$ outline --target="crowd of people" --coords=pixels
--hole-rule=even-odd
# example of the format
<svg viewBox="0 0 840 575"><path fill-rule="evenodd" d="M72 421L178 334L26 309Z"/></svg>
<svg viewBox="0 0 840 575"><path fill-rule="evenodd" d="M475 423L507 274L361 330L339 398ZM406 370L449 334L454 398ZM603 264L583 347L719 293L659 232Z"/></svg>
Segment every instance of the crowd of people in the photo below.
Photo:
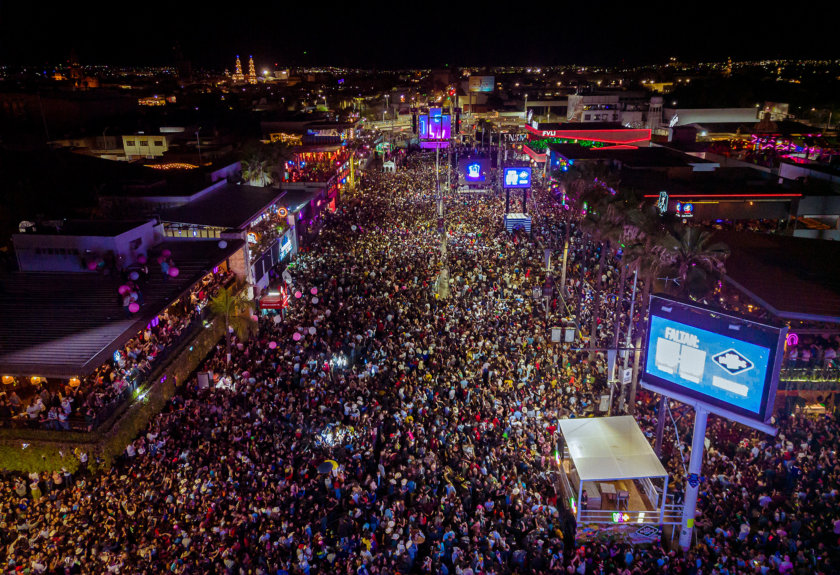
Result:
<svg viewBox="0 0 840 575"><path fill-rule="evenodd" d="M126 395L148 376L159 358L171 347L202 313L210 298L224 285L232 279L232 273L222 272L207 278L183 298L183 305L175 304L154 319L141 331L122 346L112 358L104 363L88 377L52 382L43 377L0 392L0 425L20 425L56 430L80 429L90 431L121 402L125 401Z"/></svg>
<svg viewBox="0 0 840 575"><path fill-rule="evenodd" d="M552 345L549 329L573 307L583 281L617 288L620 264L612 257L600 268L598 245L588 242L565 213L552 209L549 195L536 194L533 235L503 231L503 197L446 198L446 253L443 257L434 201L435 158L429 153L410 154L396 174L366 173L360 194L345 200L289 268L294 296L286 315L261 315L258 335L234 345L229 362L221 341L200 369L217 375L212 386L190 380L108 471L3 476L0 480L0 541L6 561L1 572L60 573L377 574L635 573L734 574L832 573L837 569L840 532L839 469L835 451L840 431L834 419L783 419L777 439L710 417L710 448L698 511L697 543L690 552L666 549L666 542L637 547L620 540L575 543L575 521L558 492L555 478L558 419L596 415L596 403L606 388L605 359L567 344ZM558 246L557 234L571 237L568 301L533 296L545 284L544 246ZM674 404L663 456L679 493L684 487L687 450L675 447L691 426L691 413ZM604 297L597 313L590 297L580 306L605 340L617 329L610 319L630 313ZM637 411L641 427L652 437L658 402L641 393ZM448 272L449 290L439 290L444 268Z"/></svg>

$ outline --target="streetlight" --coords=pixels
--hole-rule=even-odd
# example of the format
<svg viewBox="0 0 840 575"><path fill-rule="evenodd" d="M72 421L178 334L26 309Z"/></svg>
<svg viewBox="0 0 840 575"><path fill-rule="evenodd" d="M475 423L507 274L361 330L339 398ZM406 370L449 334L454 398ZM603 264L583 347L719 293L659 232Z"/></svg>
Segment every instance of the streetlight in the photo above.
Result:
<svg viewBox="0 0 840 575"><path fill-rule="evenodd" d="M202 129L200 125L195 133L195 134L197 138L197 145L199 157L199 165L202 165L202 161L200 143L200 138L199 134L201 129Z"/></svg>

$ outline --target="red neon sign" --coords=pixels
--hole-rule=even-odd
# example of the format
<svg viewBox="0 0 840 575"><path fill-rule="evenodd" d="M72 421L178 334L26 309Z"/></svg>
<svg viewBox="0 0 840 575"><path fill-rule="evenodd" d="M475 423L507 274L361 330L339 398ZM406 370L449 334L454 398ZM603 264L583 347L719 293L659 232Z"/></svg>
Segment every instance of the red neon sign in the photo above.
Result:
<svg viewBox="0 0 840 575"><path fill-rule="evenodd" d="M772 197L783 197L787 198L792 197L801 197L803 194L768 194L763 194L669 194L669 198L731 198L736 197L749 198ZM644 198L659 198L658 194L653 195L644 195Z"/></svg>

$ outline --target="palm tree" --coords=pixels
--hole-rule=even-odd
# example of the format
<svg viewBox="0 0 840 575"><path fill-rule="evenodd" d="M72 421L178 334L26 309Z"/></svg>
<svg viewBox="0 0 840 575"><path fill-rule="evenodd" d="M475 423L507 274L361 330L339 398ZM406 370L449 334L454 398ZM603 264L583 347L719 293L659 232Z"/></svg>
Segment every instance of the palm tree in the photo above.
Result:
<svg viewBox="0 0 840 575"><path fill-rule="evenodd" d="M679 281L678 295L685 297L700 298L710 291L710 280L725 273L725 261L730 252L728 246L720 242L713 242L713 233L696 227L684 226L671 228L654 250L664 263L676 270Z"/></svg>
<svg viewBox="0 0 840 575"><path fill-rule="evenodd" d="M247 156L241 162L243 179L251 185L264 187L272 182L270 172L271 168L271 164L270 160L258 152Z"/></svg>
<svg viewBox="0 0 840 575"><path fill-rule="evenodd" d="M239 340L245 341L257 331L257 324L251 316L253 304L245 298L244 291L234 294L232 288L222 288L218 294L211 299L209 307L212 314L224 318L227 356L228 364L231 358L231 327Z"/></svg>

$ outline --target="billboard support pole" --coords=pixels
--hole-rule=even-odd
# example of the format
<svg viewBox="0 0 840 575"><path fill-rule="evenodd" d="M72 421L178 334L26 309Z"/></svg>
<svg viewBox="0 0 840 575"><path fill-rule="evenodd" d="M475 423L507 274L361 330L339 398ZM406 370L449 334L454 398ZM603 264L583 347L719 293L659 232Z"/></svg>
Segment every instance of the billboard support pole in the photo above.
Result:
<svg viewBox="0 0 840 575"><path fill-rule="evenodd" d="M691 455L688 469L689 477L694 476L699 478L702 466L708 411L702 405L695 405L694 435L692 440ZM685 504L684 504L679 543L685 552L690 548L693 534L696 508L699 488L699 482L695 481L693 486L689 481L686 486Z"/></svg>
<svg viewBox="0 0 840 575"><path fill-rule="evenodd" d="M655 452L657 457L661 456L662 447L664 435L664 431L668 398L663 394L660 399L659 411L658 416L656 432Z"/></svg>

